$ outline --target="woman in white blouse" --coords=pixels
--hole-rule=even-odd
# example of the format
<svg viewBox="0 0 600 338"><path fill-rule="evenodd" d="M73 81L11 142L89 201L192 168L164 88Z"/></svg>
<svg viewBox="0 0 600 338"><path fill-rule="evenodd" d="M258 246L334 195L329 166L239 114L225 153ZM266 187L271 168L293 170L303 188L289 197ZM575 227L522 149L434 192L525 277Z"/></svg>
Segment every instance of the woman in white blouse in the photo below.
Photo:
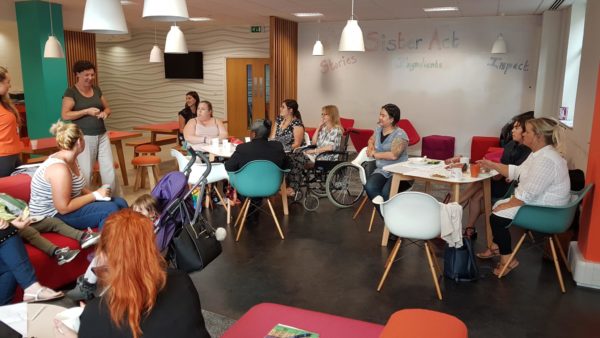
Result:
<svg viewBox="0 0 600 338"><path fill-rule="evenodd" d="M486 160L479 161L482 167L496 170L504 176L512 180L519 179L519 184L510 198L497 201L493 208L493 213L490 218L495 246L490 248L481 255L489 257L500 255L500 262L493 272L497 276L507 262L512 252L511 237L508 227L521 205L528 204L550 206L560 206L568 203L570 195L570 181L566 161L559 152L561 146L560 133L561 128L556 120L547 118L539 118L526 121L523 136L523 143L532 150L528 158L519 166L496 163ZM514 259L506 270L506 274L518 266L519 262Z"/></svg>

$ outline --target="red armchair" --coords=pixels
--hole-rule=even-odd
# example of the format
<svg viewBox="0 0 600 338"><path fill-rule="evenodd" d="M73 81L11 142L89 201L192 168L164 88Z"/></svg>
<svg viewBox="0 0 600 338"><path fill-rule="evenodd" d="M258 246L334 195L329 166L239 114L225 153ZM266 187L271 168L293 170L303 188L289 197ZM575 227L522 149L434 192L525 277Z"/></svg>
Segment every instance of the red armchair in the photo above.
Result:
<svg viewBox="0 0 600 338"><path fill-rule="evenodd" d="M409 139L409 146L415 145L416 144L421 140L420 136L412 124L408 119L401 119L397 124L397 126L404 130L406 133Z"/></svg>

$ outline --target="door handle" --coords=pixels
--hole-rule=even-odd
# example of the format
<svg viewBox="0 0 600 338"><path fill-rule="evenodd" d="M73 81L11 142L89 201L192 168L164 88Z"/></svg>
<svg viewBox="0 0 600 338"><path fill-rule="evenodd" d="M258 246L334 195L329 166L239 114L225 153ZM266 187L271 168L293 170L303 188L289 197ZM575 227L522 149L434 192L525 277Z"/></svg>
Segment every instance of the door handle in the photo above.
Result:
<svg viewBox="0 0 600 338"><path fill-rule="evenodd" d="M263 77L260 77L259 80L259 95L260 97L264 97L264 90L263 81Z"/></svg>

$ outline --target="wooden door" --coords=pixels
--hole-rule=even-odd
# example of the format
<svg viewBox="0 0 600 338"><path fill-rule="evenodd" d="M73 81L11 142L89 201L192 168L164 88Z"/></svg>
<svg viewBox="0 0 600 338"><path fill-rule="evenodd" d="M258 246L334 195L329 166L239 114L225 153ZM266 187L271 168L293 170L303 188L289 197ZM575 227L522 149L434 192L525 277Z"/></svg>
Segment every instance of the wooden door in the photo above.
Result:
<svg viewBox="0 0 600 338"><path fill-rule="evenodd" d="M226 62L227 90L227 110L228 132L230 136L243 137L249 135L249 127L253 119L267 118L270 104L270 70L269 59L257 58L228 58Z"/></svg>

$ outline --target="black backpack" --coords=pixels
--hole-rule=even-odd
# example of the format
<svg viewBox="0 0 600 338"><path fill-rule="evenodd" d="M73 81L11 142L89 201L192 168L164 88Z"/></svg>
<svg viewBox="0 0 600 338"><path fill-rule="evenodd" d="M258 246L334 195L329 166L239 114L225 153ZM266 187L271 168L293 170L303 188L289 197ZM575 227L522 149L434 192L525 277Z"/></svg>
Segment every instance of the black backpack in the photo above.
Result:
<svg viewBox="0 0 600 338"><path fill-rule="evenodd" d="M463 237L463 247L458 248L446 246L444 254L444 275L448 278L453 280L456 282L465 282L476 281L479 277L479 271L476 262L471 240L467 237Z"/></svg>

